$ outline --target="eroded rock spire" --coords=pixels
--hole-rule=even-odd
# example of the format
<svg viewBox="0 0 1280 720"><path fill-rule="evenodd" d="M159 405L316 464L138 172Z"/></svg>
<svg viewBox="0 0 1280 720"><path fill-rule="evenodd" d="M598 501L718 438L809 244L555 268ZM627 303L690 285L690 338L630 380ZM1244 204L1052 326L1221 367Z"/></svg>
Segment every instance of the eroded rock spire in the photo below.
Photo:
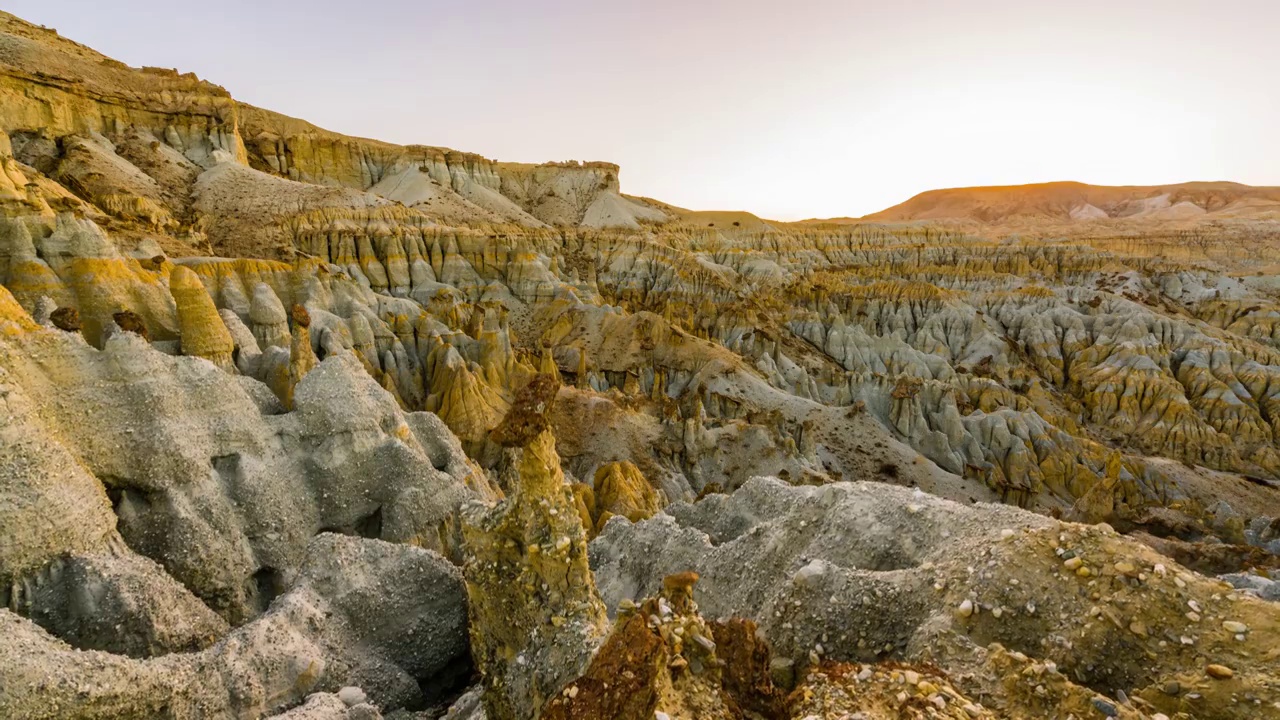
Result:
<svg viewBox="0 0 1280 720"><path fill-rule="evenodd" d="M563 474L548 419L559 385L551 376L539 374L524 387L491 438L504 448L504 460L509 477L510 498L492 509L473 504L464 509L464 538L469 558L464 572L470 604L472 655L484 679L486 708L492 720L525 720L536 717L540 707L571 679L579 675L607 631L608 622L588 564L585 529L575 508L573 495Z"/></svg>

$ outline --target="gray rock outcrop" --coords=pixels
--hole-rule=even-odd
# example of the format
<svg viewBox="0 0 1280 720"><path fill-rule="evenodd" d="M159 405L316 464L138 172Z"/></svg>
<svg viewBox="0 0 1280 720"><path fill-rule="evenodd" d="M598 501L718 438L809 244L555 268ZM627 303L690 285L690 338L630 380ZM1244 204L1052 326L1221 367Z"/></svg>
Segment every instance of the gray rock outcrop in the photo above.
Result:
<svg viewBox="0 0 1280 720"><path fill-rule="evenodd" d="M269 611L204 650L139 660L107 652L75 649L7 609L0 613L0 717L40 719L85 718L167 718L258 717L296 705L313 692L336 692L345 686L359 686L373 705L392 708L421 703L439 677L450 684L459 668L468 668L465 594L460 571L436 553L408 546L323 533L310 543L307 560L294 587L274 601ZM317 712L332 704L321 698L311 708Z"/></svg>

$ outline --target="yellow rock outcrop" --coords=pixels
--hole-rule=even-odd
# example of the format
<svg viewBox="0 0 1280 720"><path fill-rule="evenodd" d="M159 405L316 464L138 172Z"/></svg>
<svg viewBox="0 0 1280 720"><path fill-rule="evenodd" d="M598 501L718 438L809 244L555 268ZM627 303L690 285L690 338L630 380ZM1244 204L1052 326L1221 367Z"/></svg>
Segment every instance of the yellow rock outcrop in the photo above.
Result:
<svg viewBox="0 0 1280 720"><path fill-rule="evenodd" d="M175 302L182 354L206 358L227 372L234 372L233 352L235 348L234 342L204 286L194 272L182 266L175 266L170 276L169 288Z"/></svg>
<svg viewBox="0 0 1280 720"><path fill-rule="evenodd" d="M658 494L635 465L629 460L602 465L596 472L593 480L594 492L593 534L601 531L608 518L614 515L622 516L633 522L650 517L661 509L664 504Z"/></svg>
<svg viewBox="0 0 1280 720"><path fill-rule="evenodd" d="M588 565L586 550L587 535L576 511L574 497L562 472L548 418L559 385L551 377L539 375L528 383L494 433L494 441L503 446L509 486L508 499L492 509L474 506L465 510L464 535L469 555L464 571L470 601L472 653L486 688L484 700L488 715L496 720L522 720L537 717L541 706L582 670L606 632L608 623Z"/></svg>

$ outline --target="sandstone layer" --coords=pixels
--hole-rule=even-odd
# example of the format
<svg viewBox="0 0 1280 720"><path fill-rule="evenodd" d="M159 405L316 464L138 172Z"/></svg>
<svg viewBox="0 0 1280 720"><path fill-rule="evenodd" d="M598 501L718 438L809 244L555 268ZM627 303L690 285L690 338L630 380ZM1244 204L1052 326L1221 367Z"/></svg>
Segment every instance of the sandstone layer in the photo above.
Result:
<svg viewBox="0 0 1280 720"><path fill-rule="evenodd" d="M615 718L1012 717L1238 718L1280 716L1276 569L1280 567L1280 286L1272 189L1210 185L1116 191L1069 187L995 193L931 195L877 221L777 224L743 212L696 212L621 193L620 168L605 162L504 163L453 149L352 138L234 100L223 88L179 71L129 67L39 27L0 13L0 538L0 716L42 718Z"/></svg>

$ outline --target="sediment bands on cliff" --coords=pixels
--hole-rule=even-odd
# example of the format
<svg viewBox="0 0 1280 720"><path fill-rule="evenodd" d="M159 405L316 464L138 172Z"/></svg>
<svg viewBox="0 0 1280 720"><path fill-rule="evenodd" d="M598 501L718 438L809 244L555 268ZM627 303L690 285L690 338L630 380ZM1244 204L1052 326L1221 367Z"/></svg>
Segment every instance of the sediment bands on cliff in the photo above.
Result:
<svg viewBox="0 0 1280 720"><path fill-rule="evenodd" d="M224 717L365 718L429 710L471 684L452 717L485 707L489 717L751 717L866 716L1035 717L1053 705L1122 716L1252 717L1279 702L1272 647L1279 615L1268 578L1280 542L1280 305L1273 276L1235 273L1212 252L1170 255L1168 226L1123 238L996 239L944 224L777 224L742 214L698 213L620 194L618 167L607 163L506 164L459 151L351 138L233 100L223 88L174 71L129 68L43 29L0 13L0 539L0 715L18 717ZM1208 574L1230 574L1239 591L1197 575L1156 550ZM607 677L632 671L624 694Z"/></svg>

